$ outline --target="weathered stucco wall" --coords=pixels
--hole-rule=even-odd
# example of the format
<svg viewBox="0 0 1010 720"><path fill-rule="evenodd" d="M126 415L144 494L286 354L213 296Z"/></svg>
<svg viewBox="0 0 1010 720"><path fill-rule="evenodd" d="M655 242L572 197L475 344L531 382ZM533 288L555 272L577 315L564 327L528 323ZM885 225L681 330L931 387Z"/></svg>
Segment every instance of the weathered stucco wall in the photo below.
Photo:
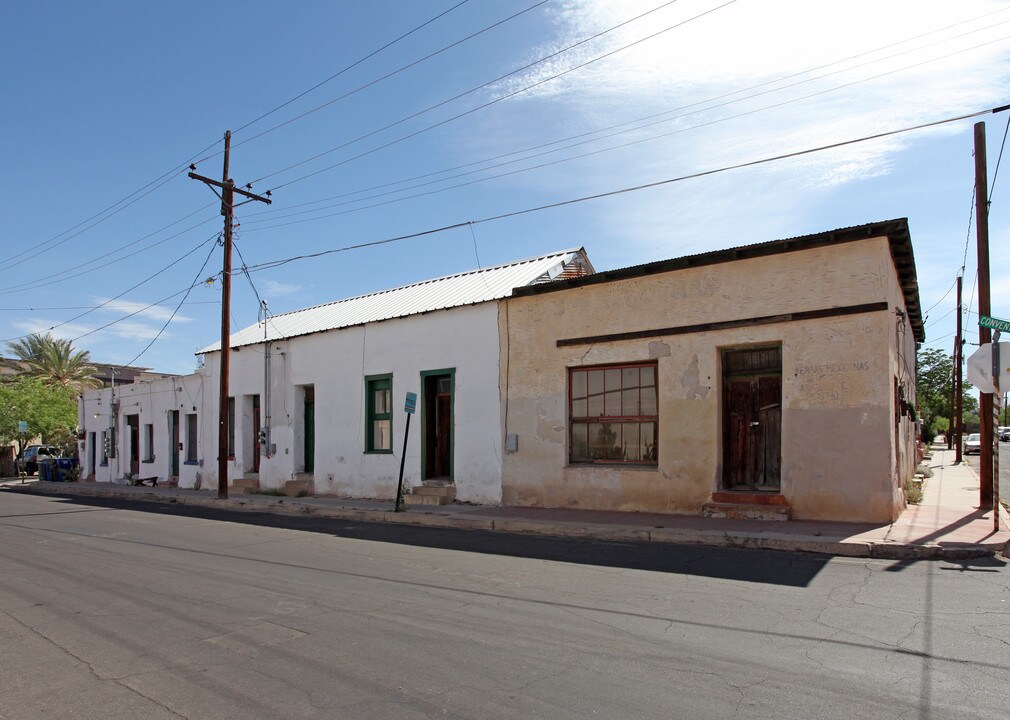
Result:
<svg viewBox="0 0 1010 720"><path fill-rule="evenodd" d="M498 503L501 499L500 473L501 437L497 304L493 302L294 338L271 343L271 443L277 447L272 458L261 457L259 480L262 488L278 488L304 470L303 386L313 385L315 396L315 438L314 479L316 492L352 497L395 498L406 418L403 411L405 394L409 391L420 394L420 372L455 368L454 427L454 477L458 499L480 503ZM237 403L236 460L229 465L230 477L243 477L251 467L251 395L260 395L264 425L267 413L264 389L264 346L254 344L231 354L230 395L248 400ZM365 376L392 373L393 454L365 454ZM404 488L421 484L421 419L416 414L411 422L404 472ZM218 353L207 354L206 369L215 388L218 376ZM206 427L215 433L216 406ZM216 436L203 435L208 447L216 447ZM206 468L216 479L216 466Z"/></svg>
<svg viewBox="0 0 1010 720"><path fill-rule="evenodd" d="M793 517L887 521L895 516L891 484L891 357L894 311L629 340L556 347L557 339L725 321L891 300L891 263L887 239L879 238L677 271L511 299L500 317L503 357L502 383L508 394L506 432L518 435L518 451L505 456L502 481L504 502L513 504L696 513L720 486L722 467L721 349L782 343L782 493L792 503ZM659 460L656 468L568 464L567 367L656 360L659 386Z"/></svg>
<svg viewBox="0 0 1010 720"><path fill-rule="evenodd" d="M180 415L179 439L181 443L178 480L180 487L193 488L205 475L206 446L199 434L195 462L186 463L188 440L186 430L186 414L198 415L198 431L213 400L205 392L205 377L199 372L191 375L145 381L86 392L79 401L79 415L85 438L79 441L79 455L83 467L82 478L102 482L121 480L130 472L131 441L127 417L138 417L140 462L137 476L141 478L157 478L160 483L171 477L171 460L170 413L177 410ZM102 464L102 437L113 424L116 428L116 455ZM147 447L146 425L152 425L153 443L150 454ZM114 398L118 411L114 419L109 412ZM91 433L95 433L95 442L92 447Z"/></svg>

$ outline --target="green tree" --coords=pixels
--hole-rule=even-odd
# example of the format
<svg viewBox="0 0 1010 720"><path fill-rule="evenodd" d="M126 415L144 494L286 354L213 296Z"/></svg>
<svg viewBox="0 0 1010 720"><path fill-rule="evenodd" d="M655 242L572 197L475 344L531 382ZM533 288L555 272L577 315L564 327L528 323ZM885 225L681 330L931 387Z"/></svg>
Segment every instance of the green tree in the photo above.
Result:
<svg viewBox="0 0 1010 720"><path fill-rule="evenodd" d="M18 431L18 421L28 422L27 437L42 436L43 442L54 444L65 440L68 434L74 432L78 421L78 409L75 389L57 384L47 384L40 378L21 375L0 382L0 442L6 444L14 440L22 441ZM19 446L19 454L24 448Z"/></svg>
<svg viewBox="0 0 1010 720"><path fill-rule="evenodd" d="M7 347L14 358L6 363L11 367L29 376L41 378L46 384L63 386L80 392L86 389L97 387L102 383L96 378L97 369L91 364L89 351L75 351L70 340L54 338L49 332L44 335L34 334L20 340L8 342Z"/></svg>
<svg viewBox="0 0 1010 720"><path fill-rule="evenodd" d="M933 348L920 350L916 359L916 379L918 408L923 424L924 440L931 441L937 431L948 429L951 410L953 371L953 358L942 350ZM969 392L972 386L965 382L962 386L962 420L966 431L972 427L972 423L977 424L978 401Z"/></svg>

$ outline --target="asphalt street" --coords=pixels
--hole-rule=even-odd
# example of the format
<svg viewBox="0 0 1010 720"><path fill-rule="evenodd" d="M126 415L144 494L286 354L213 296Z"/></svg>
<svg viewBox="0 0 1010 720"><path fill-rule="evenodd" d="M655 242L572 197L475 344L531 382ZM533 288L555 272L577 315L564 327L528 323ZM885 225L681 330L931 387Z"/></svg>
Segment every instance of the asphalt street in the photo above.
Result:
<svg viewBox="0 0 1010 720"><path fill-rule="evenodd" d="M1010 498L1003 493L1010 493L1010 442L999 442L999 487L1001 491L1001 497L1006 503ZM968 455L963 453L962 457L971 467L978 471L980 463L980 455L975 454Z"/></svg>
<svg viewBox="0 0 1010 720"><path fill-rule="evenodd" d="M1005 718L1010 694L1010 571L1005 560L984 559L959 562L862 560L742 549L610 543L366 523L93 498L72 500L0 492L0 719L343 718Z"/></svg>

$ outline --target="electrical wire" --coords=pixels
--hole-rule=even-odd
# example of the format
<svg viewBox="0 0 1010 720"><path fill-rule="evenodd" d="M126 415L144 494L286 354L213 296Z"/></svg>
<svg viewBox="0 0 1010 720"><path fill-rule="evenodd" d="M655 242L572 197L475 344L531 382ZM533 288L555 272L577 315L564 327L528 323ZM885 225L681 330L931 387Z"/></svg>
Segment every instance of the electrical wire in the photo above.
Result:
<svg viewBox="0 0 1010 720"><path fill-rule="evenodd" d="M987 203L991 204L992 197L995 187L999 169L1007 137L1007 131L1010 130L1010 116L1008 116L1008 120L1003 137L992 182L989 189L989 194L987 199Z"/></svg>
<svg viewBox="0 0 1010 720"><path fill-rule="evenodd" d="M510 176L637 145L754 114L829 93L857 84L873 80L948 57L947 55L844 84L766 106L648 137L515 170L443 187L390 200L286 223L280 223L252 229L248 232L271 229L348 214L420 197L432 195L478 183ZM520 161L516 160L454 176L418 184L414 186L338 203L329 207L341 207L418 188L485 171ZM324 207L249 221L253 224L274 221L322 211L329 208ZM558 151L552 150L522 159L526 160ZM591 142L585 141L560 150Z"/></svg>
<svg viewBox="0 0 1010 720"><path fill-rule="evenodd" d="M33 253L30 259L55 248L84 233L112 217L160 188L186 170L194 158L198 157L215 145L217 141L195 154L191 158L126 196L122 199L74 226L56 235L41 243L32 246L10 257L0 260L0 263L8 262L28 253ZM92 221L96 221L60 241L60 238ZM3 269L9 269L26 261L24 259Z"/></svg>
<svg viewBox="0 0 1010 720"><path fill-rule="evenodd" d="M669 115L771 85L880 52L887 49L914 41L993 14L1010 11L1009 7L995 12L922 34L838 60L716 96L606 127L569 136L556 140L443 169L307 202L287 206L283 209L259 211L249 214L248 218L287 212L293 209L326 202L448 173L474 166L489 163L595 135L606 134L596 138L574 143L563 147L498 164L381 194L359 199L364 200L404 191L489 170L495 168L643 129L689 116L696 113L685 113L671 117ZM933 43L821 75L816 76L766 91L745 96L728 102L710 105L702 110L710 110L794 87L879 62L895 58L901 55L921 50L1010 22L1007 20ZM835 87L832 91L858 83L871 81L890 74L918 67L921 62L892 71ZM932 62L948 58L949 54L925 61ZM809 95L786 102L797 102L814 96ZM656 122L646 122L657 118L665 118ZM737 115L716 122L743 116ZM760 110L782 106L778 104ZM958 52L977 49L973 47ZM339 206L332 205L320 210ZM255 219L246 222L260 222ZM621 128L627 128L616 133Z"/></svg>
<svg viewBox="0 0 1010 720"><path fill-rule="evenodd" d="M440 49L345 93L318 106L241 141L236 143L234 147L250 142L347 98L399 74L489 31L549 2L549 0L541 0L532 5L461 39L441 48Z"/></svg>
<svg viewBox="0 0 1010 720"><path fill-rule="evenodd" d="M133 246L185 220L217 203L210 203L151 233L112 250L104 254L68 269L51 273L44 278L9 287L0 291L0 295L8 294L50 285L56 280L67 279L85 274L97 268L84 269L120 251ZM188 227L170 236L103 264L99 267L106 268L166 243L206 224L216 218L211 217Z"/></svg>
<svg viewBox="0 0 1010 720"><path fill-rule="evenodd" d="M456 115L406 135L346 160L272 187L271 192L299 182L385 148L389 147L479 111L623 51L712 13L738 1L728 0L723 4L621 47L574 66L552 76L501 96ZM606 30L572 44L506 74L423 109L344 143L260 177L254 183L273 177L308 163L391 128L515 75L583 44L591 41L659 9L659 7Z"/></svg>
<svg viewBox="0 0 1010 720"><path fill-rule="evenodd" d="M382 245L439 233L473 224L485 223L575 204L663 186L682 181L704 177L742 168L752 167L882 138L937 126L1010 109L1009 105L952 117L821 146L740 163L681 176L533 207L470 221L459 222L444 226L376 241L368 242L271 261L248 267L249 271L257 271L281 266L298 260L309 259L360 248Z"/></svg>
<svg viewBox="0 0 1010 720"><path fill-rule="evenodd" d="M447 15L470 1L463 0L419 25L404 33L375 50L367 54L316 84L283 103L241 126L232 133L233 136L289 105L328 83L420 30ZM254 138L248 138L235 146L248 142ZM270 130L253 137L260 137Z"/></svg>
<svg viewBox="0 0 1010 720"><path fill-rule="evenodd" d="M175 317L182 305L188 297L191 290L199 284L198 281L211 257L217 245L215 243L212 247L199 271L197 273L192 284L185 292L182 299L176 306L168 319L142 351L125 365L131 365L146 353L161 336L165 330Z"/></svg>
<svg viewBox="0 0 1010 720"><path fill-rule="evenodd" d="M220 235L217 233L197 245L178 258L129 288L118 295L67 320L49 327L46 331L51 331L69 324L96 311L105 307L153 279L177 264L195 252L208 243L216 239ZM32 333L15 338L9 338L0 342L10 342L29 337Z"/></svg>

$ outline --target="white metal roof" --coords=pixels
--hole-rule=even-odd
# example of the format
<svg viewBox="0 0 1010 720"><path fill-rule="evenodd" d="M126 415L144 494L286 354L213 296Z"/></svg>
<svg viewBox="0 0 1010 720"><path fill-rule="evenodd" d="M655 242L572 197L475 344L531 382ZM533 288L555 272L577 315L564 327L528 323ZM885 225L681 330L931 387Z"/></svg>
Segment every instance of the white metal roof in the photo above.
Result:
<svg viewBox="0 0 1010 720"><path fill-rule="evenodd" d="M572 260L579 259L592 274L593 270L583 248L565 250L511 263L457 274L272 316L267 323L266 338L272 341L424 313L496 300L510 296L514 288L553 278L563 271ZM231 334L231 347L238 347L264 342L264 328L261 322ZM220 341L201 350L197 354L220 351Z"/></svg>

